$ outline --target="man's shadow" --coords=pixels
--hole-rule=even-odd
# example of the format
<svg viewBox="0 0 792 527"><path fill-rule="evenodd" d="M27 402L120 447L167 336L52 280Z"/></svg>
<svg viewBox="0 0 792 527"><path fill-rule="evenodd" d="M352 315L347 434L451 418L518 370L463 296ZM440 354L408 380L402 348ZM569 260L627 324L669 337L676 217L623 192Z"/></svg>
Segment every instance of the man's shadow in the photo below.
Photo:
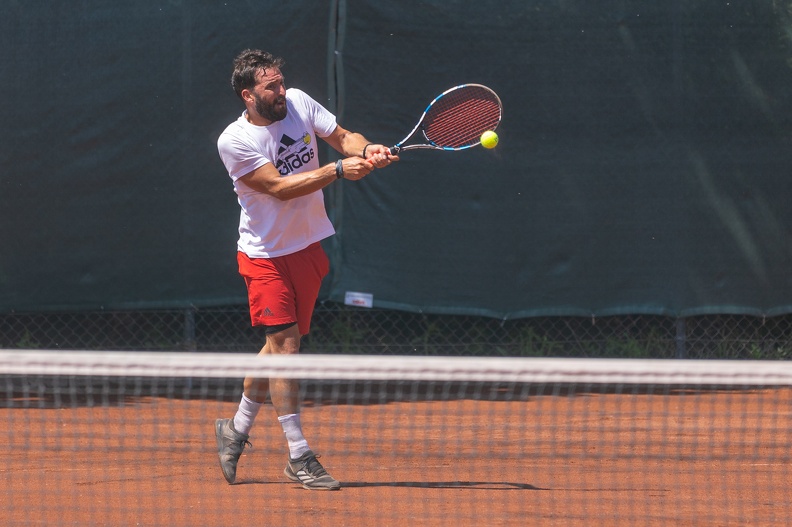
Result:
<svg viewBox="0 0 792 527"><path fill-rule="evenodd" d="M341 481L341 488L399 487L406 488L460 489L509 491L516 490L533 490L537 491L550 490L523 483L506 482L449 481L407 481L385 482L369 482ZM300 485L294 482L278 480L279 481L269 481L254 479L243 479L238 481L233 485L258 484L269 484Z"/></svg>
<svg viewBox="0 0 792 527"><path fill-rule="evenodd" d="M478 490L547 490L529 484L510 482L488 482L466 481L398 481L396 482L341 482L341 487L352 488L383 487L429 488L462 488Z"/></svg>

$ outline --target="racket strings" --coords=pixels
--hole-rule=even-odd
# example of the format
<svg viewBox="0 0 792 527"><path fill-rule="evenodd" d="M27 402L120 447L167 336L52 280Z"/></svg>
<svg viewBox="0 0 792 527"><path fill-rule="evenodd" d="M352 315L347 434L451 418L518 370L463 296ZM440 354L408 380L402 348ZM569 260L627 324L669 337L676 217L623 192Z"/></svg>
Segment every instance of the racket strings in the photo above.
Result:
<svg viewBox="0 0 792 527"><path fill-rule="evenodd" d="M437 100L427 112L423 129L425 137L434 144L441 147L456 148L478 144L481 134L485 131L494 129L499 124L501 116L501 107L497 97L486 90L481 89L475 90L459 90Z"/></svg>

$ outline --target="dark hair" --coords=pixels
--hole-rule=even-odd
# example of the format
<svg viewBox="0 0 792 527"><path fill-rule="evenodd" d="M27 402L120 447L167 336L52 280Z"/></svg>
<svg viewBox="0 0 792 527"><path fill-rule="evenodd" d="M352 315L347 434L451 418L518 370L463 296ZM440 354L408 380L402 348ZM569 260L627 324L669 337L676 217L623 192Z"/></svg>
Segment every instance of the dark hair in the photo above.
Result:
<svg viewBox="0 0 792 527"><path fill-rule="evenodd" d="M239 54L235 59L233 64L234 68L231 80L232 87L237 95L242 98L241 92L246 89L251 89L255 87L256 83L256 77L259 71L271 68L281 68L284 64L284 60L269 53L260 50L252 49L246 49Z"/></svg>

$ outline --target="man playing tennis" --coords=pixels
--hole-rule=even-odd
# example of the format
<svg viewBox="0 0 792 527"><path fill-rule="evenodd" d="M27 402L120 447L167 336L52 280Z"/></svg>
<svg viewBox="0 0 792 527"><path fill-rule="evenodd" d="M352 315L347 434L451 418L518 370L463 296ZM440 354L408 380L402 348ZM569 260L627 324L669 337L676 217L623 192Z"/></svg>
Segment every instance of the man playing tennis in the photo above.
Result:
<svg viewBox="0 0 792 527"><path fill-rule="evenodd" d="M372 144L361 135L344 129L336 123L336 117L302 91L286 88L281 70L283 60L261 50L245 50L234 61L232 87L246 106L242 115L225 129L218 139L218 151L232 180L241 208L238 245L239 271L247 285L252 326L264 326L265 342L260 354L293 354L299 352L301 336L307 335L321 282L329 270L329 261L319 242L335 233L326 213L321 189L340 179L359 180L376 168L382 168L397 160L384 145ZM220 464L225 478L230 484L235 481L238 460L248 441L253 422L268 392L288 442L289 456L284 473L290 479L311 490L338 490L341 484L326 472L303 436L300 418L299 386L296 380L245 378L241 402L233 419L216 419L215 428ZM335 163L319 166L317 137L321 138L345 157Z"/></svg>

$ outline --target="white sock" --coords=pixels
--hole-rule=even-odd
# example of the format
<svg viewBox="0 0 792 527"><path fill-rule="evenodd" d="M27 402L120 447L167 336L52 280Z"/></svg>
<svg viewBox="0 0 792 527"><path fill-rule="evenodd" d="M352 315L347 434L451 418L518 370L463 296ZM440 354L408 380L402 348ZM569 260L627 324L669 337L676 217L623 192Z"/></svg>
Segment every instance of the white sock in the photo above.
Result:
<svg viewBox="0 0 792 527"><path fill-rule="evenodd" d="M243 394L240 404L233 421L234 427L237 432L248 435L255 419L263 403L256 402L248 398Z"/></svg>
<svg viewBox="0 0 792 527"><path fill-rule="evenodd" d="M291 459L296 459L310 449L307 441L304 437L301 429L300 414L289 414L287 415L279 416L278 419L281 424L289 446L290 454Z"/></svg>

